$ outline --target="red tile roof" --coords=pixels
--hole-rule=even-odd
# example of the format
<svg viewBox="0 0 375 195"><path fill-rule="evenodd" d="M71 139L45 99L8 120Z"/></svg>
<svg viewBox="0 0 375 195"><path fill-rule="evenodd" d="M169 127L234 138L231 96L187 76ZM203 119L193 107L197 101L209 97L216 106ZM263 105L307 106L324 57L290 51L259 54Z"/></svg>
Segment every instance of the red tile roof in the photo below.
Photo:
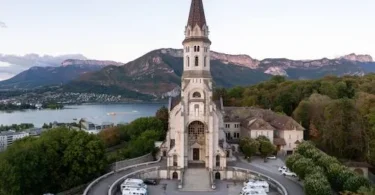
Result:
<svg viewBox="0 0 375 195"><path fill-rule="evenodd" d="M205 24L207 27L205 16L202 0L192 0L189 17L187 25L192 27L193 28L197 25L202 29Z"/></svg>

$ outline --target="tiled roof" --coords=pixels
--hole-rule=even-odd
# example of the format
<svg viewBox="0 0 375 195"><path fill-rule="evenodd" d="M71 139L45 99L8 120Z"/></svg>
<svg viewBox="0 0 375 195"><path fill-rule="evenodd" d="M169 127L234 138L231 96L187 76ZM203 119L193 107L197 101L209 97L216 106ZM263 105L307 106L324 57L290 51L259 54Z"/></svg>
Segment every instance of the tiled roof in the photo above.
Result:
<svg viewBox="0 0 375 195"><path fill-rule="evenodd" d="M225 114L224 117L224 121L227 122L242 122L249 119L254 118L260 118L266 122L277 130L304 130L304 128L292 118L288 116L283 115L276 113L271 110L263 109L252 107L224 107Z"/></svg>
<svg viewBox="0 0 375 195"><path fill-rule="evenodd" d="M286 142L284 138L274 138L273 141L274 145L282 145L280 146L286 145Z"/></svg>
<svg viewBox="0 0 375 195"><path fill-rule="evenodd" d="M202 0L192 0L189 16L188 23L187 25L192 27L193 28L197 25L201 28L203 28L204 25L206 25L206 21L205 16L204 9L203 5Z"/></svg>
<svg viewBox="0 0 375 195"><path fill-rule="evenodd" d="M170 97L169 107L169 111L170 111L181 102L181 96L177 96L175 97Z"/></svg>
<svg viewBox="0 0 375 195"><path fill-rule="evenodd" d="M276 129L267 122L261 118L257 117L253 117L246 119L242 124L244 125L241 125L247 128L247 129L262 130L272 130Z"/></svg>

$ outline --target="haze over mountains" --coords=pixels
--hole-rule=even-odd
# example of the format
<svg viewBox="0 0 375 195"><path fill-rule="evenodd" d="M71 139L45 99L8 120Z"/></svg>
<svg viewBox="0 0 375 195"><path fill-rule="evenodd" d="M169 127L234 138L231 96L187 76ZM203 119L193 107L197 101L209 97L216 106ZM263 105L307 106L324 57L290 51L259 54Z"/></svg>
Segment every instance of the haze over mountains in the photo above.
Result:
<svg viewBox="0 0 375 195"><path fill-rule="evenodd" d="M182 50L176 49L159 49L150 52L133 61L124 64L119 62L109 61L90 60L79 54L53 57L49 56L41 56L33 54L22 57L6 55L0 55L0 63L7 63L11 66L0 66L0 74L14 73L21 70L25 70L12 78L0 82L0 89L29 89L44 86L65 84L63 88L67 91L80 92L106 93L122 95L132 98L141 97L160 97L178 94L183 67ZM211 72L216 85L222 87L231 87L239 85L248 85L257 83L268 79L274 75L282 75L292 79L314 79L329 75L363 75L370 72L375 72L375 63L371 56L351 54L335 59L324 58L315 60L291 60L283 58L274 59L270 58L262 60L254 59L247 55L232 55L216 52L211 52Z"/></svg>

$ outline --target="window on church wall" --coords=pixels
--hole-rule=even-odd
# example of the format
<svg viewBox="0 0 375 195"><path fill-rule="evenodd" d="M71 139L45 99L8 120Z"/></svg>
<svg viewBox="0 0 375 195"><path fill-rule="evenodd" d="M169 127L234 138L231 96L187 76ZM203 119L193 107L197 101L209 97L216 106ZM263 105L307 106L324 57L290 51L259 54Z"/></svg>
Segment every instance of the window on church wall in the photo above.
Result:
<svg viewBox="0 0 375 195"><path fill-rule="evenodd" d="M200 46L197 46L197 52L199 52L200 48Z"/></svg>
<svg viewBox="0 0 375 195"><path fill-rule="evenodd" d="M194 52L198 51L197 50L197 46L194 46Z"/></svg>
<svg viewBox="0 0 375 195"><path fill-rule="evenodd" d="M220 167L220 156L218 154L216 157L216 166L219 167Z"/></svg>
<svg viewBox="0 0 375 195"><path fill-rule="evenodd" d="M206 67L207 61L207 57L205 55L204 60L204 67Z"/></svg>
<svg viewBox="0 0 375 195"><path fill-rule="evenodd" d="M195 58L195 66L198 66L199 64L199 59L197 55Z"/></svg>
<svg viewBox="0 0 375 195"><path fill-rule="evenodd" d="M189 56L186 56L186 62L188 68L190 65L190 60Z"/></svg>
<svg viewBox="0 0 375 195"><path fill-rule="evenodd" d="M170 142L170 148L173 148L175 145L175 139L171 139Z"/></svg>
<svg viewBox="0 0 375 195"><path fill-rule="evenodd" d="M193 94L193 98L201 98L201 94L198 92L194 92Z"/></svg>
<svg viewBox="0 0 375 195"><path fill-rule="evenodd" d="M205 142L204 125L203 123L198 121L195 121L191 123L188 128L189 139L189 143L192 144L196 142L198 142L200 144L204 144Z"/></svg>
<svg viewBox="0 0 375 195"><path fill-rule="evenodd" d="M177 159L177 155L173 155L173 166L178 166Z"/></svg>
<svg viewBox="0 0 375 195"><path fill-rule="evenodd" d="M225 124L225 128L230 128L230 124Z"/></svg>

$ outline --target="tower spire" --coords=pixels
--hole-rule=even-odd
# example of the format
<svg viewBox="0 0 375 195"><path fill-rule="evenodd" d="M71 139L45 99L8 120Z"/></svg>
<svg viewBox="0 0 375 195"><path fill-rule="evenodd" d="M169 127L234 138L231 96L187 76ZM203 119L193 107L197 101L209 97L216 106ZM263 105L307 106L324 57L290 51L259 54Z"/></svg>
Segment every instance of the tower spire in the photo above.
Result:
<svg viewBox="0 0 375 195"><path fill-rule="evenodd" d="M188 26L191 26L191 28L194 28L196 24L197 25L202 29L205 24L207 27L206 21L203 4L202 0L192 0L191 5L188 21Z"/></svg>

